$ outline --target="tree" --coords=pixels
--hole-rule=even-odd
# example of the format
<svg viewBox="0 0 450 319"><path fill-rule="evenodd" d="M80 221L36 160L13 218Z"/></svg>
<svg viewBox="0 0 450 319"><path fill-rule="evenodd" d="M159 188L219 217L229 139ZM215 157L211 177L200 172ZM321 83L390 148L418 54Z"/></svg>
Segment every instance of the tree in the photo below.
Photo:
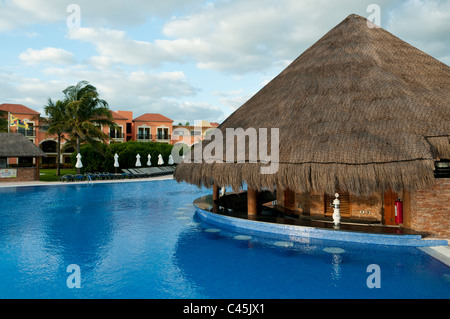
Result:
<svg viewBox="0 0 450 319"><path fill-rule="evenodd" d="M1 110L0 111L0 132L8 132L8 112Z"/></svg>
<svg viewBox="0 0 450 319"><path fill-rule="evenodd" d="M80 153L80 146L81 142L86 142L92 145L100 152L103 152L98 145L100 141L105 142L111 138L101 130L100 125L107 125L110 127L116 127L106 100L100 99L96 88L85 81L80 81L74 86L67 87L63 92L65 96L64 103L66 104L65 127L70 136L76 140L76 152ZM79 168L76 173L80 173Z"/></svg>
<svg viewBox="0 0 450 319"><path fill-rule="evenodd" d="M60 165L61 143L61 139L66 129L67 112L66 114L67 105L66 101L57 100L55 103L48 97L48 103L44 107L44 111L47 117L46 121L49 125L46 135L46 137L50 135L57 134L57 169L56 176L60 176Z"/></svg>

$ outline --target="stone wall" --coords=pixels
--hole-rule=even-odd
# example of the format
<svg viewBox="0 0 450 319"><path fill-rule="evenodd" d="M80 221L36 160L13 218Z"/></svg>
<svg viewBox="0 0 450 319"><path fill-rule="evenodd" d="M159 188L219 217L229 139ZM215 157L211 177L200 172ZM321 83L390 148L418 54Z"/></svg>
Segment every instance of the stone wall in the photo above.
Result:
<svg viewBox="0 0 450 319"><path fill-rule="evenodd" d="M435 179L435 184L430 188L423 190L409 192L406 197L409 197L409 205L407 204L405 213L410 215L404 220L404 226L418 231L430 233L432 237L436 237L450 239L450 178Z"/></svg>
<svg viewBox="0 0 450 319"><path fill-rule="evenodd" d="M351 217L362 218L374 218L381 221L382 217L383 200L381 194L374 194L368 197L363 197L351 196ZM324 194L314 193L295 193L295 210L298 214L302 214L306 213L312 215L324 215L325 206L324 198ZM284 192L277 192L277 201L279 205L283 205L284 199Z"/></svg>
<svg viewBox="0 0 450 319"><path fill-rule="evenodd" d="M14 182L31 181L38 181L39 179L39 170L35 167L17 167L17 178L2 178L0 179L0 183Z"/></svg>

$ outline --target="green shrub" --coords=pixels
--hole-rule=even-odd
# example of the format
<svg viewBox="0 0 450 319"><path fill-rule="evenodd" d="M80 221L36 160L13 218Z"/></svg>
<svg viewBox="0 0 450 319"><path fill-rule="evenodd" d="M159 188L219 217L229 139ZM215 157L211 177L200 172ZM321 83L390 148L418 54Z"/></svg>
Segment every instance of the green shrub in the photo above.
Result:
<svg viewBox="0 0 450 319"><path fill-rule="evenodd" d="M158 155L161 154L164 161L164 166L168 166L168 160L172 150L173 146L169 144L150 142L143 142L129 141L124 143L101 144L101 148L104 154L102 154L91 145L85 145L80 148L81 158L83 166L80 172L114 172L114 155L117 153L119 157L119 172L121 168L127 169L130 168L135 168L137 153L141 156L140 160L143 167L147 167L148 154L151 155L151 166L157 166L158 159ZM72 165L75 167L76 161L76 151L71 156Z"/></svg>

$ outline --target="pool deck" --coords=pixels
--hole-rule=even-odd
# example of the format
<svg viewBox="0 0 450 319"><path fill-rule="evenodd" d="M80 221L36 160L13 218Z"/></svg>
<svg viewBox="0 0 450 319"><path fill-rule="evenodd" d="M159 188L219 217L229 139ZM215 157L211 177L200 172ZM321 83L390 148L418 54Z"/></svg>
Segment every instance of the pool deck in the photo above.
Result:
<svg viewBox="0 0 450 319"><path fill-rule="evenodd" d="M435 247L420 247L419 249L437 259L443 263L450 267L450 246L437 246Z"/></svg>
<svg viewBox="0 0 450 319"><path fill-rule="evenodd" d="M39 181L19 182L6 182L0 183L0 188L12 187L35 186L43 186L66 185L70 185L75 184L79 185L86 184L111 183L121 183L138 182L147 181L164 180L168 180L173 179L173 175L162 175L164 176L159 176L144 178L127 179L115 180L98 180L90 181L68 182L43 182Z"/></svg>

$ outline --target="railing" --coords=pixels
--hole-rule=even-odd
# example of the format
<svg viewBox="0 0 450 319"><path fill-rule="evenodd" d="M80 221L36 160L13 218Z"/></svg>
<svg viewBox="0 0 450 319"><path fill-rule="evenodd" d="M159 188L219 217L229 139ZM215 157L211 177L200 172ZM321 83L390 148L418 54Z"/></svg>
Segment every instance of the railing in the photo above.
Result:
<svg viewBox="0 0 450 319"><path fill-rule="evenodd" d="M32 128L31 129L17 128L19 129L9 131L12 133L18 133L22 134L27 137L35 137L36 135L36 129Z"/></svg>
<svg viewBox="0 0 450 319"><path fill-rule="evenodd" d="M120 132L110 132L109 135L111 138L118 139L122 139L124 138L124 134Z"/></svg>
<svg viewBox="0 0 450 319"><path fill-rule="evenodd" d="M152 139L152 135L150 134L138 134L137 136L137 140L150 140Z"/></svg>
<svg viewBox="0 0 450 319"><path fill-rule="evenodd" d="M165 134L158 134L156 139L159 140L169 140L171 139L171 135Z"/></svg>

